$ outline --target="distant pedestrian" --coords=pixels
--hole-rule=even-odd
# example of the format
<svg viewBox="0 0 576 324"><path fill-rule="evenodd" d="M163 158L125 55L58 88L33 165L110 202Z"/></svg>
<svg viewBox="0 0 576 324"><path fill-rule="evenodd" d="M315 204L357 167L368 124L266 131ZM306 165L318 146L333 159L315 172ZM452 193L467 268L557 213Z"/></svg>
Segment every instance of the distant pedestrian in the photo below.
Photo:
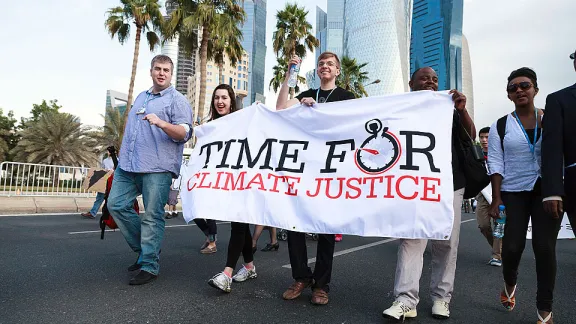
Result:
<svg viewBox="0 0 576 324"><path fill-rule="evenodd" d="M139 273L129 281L131 285L145 284L155 279L159 272L159 256L165 228L164 209L169 193L172 179L178 178L182 162L184 143L190 139L192 132L192 109L187 99L170 84L174 65L167 55L157 55L152 59L150 72L153 84L150 89L139 94L129 112L120 153L119 164L115 172L111 191L108 200L108 208L128 244L138 255L137 261L128 269L132 271L140 269ZM132 206L134 200L141 193L146 212L142 215L137 215Z"/></svg>
<svg viewBox="0 0 576 324"><path fill-rule="evenodd" d="M481 232L488 242L492 250L492 255L488 264L494 266L502 266L501 251L501 239L493 237L493 228L495 221L490 215L489 212L490 205L482 193L481 191L476 198L477 201L476 214L478 226ZM485 160L487 160L488 154L488 140L490 129L490 127L485 127L480 130L479 135L480 142L484 155Z"/></svg>
<svg viewBox="0 0 576 324"><path fill-rule="evenodd" d="M181 179L180 177L177 179L173 179L170 188L170 193L169 191L167 206L168 204L168 210L166 213L165 218L168 219L174 218L178 216L178 213L176 209L176 205L178 204L178 197L180 189L180 183Z"/></svg>
<svg viewBox="0 0 576 324"><path fill-rule="evenodd" d="M97 193L92 209L88 212L82 213L81 216L85 218L92 219L96 218L96 216L100 208L104 201L105 197L105 192L97 192ZM101 168L107 170L107 171L114 170L114 164L110 155L110 152L106 151L106 157L101 163Z"/></svg>

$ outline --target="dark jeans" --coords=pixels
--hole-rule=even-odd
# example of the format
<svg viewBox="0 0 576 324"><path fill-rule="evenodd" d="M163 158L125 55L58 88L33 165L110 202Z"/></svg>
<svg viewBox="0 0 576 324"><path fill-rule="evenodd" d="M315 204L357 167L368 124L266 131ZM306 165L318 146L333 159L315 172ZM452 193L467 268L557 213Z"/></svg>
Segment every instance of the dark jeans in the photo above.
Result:
<svg viewBox="0 0 576 324"><path fill-rule="evenodd" d="M308 260L306 242L306 233L288 231L288 246L293 278L298 281L303 281L314 280L313 288L320 288L328 292L329 290L329 284L331 277L334 250L335 244L335 238L334 234L318 234L317 252L315 269L313 274L308 264Z"/></svg>
<svg viewBox="0 0 576 324"><path fill-rule="evenodd" d="M228 267L235 269L238 260L241 254L242 254L245 263L249 263L253 261L252 242L252 238L250 229L249 224L241 223L231 222L231 236L229 241L226 265Z"/></svg>
<svg viewBox="0 0 576 324"><path fill-rule="evenodd" d="M198 227L208 238L210 242L214 242L216 240L217 228L216 222L215 220L207 219L201 219L195 218L194 221Z"/></svg>
<svg viewBox="0 0 576 324"><path fill-rule="evenodd" d="M504 280L509 285L516 285L519 265L525 246L528 224L531 216L532 226L532 244L536 262L537 284L537 310L552 312L552 307L557 265L555 252L557 238L561 223L561 219L554 219L544 211L538 184L534 191L512 192L502 192L502 199L506 208L506 221L504 237L502 241L502 255Z"/></svg>

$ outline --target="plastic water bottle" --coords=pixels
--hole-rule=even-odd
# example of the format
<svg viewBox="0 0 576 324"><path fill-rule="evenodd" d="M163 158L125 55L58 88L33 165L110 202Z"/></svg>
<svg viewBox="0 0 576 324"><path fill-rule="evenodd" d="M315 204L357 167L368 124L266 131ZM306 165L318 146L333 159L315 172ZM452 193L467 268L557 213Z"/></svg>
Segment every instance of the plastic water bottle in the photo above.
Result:
<svg viewBox="0 0 576 324"><path fill-rule="evenodd" d="M505 206L503 205L499 205L499 217L496 221L495 228L494 226L493 236L496 238L503 238L504 236L504 232L506 220Z"/></svg>
<svg viewBox="0 0 576 324"><path fill-rule="evenodd" d="M291 88L292 88L296 87L298 80L298 73L300 69L300 63L296 64L298 65L291 65L290 70L290 74L288 82L288 86Z"/></svg>

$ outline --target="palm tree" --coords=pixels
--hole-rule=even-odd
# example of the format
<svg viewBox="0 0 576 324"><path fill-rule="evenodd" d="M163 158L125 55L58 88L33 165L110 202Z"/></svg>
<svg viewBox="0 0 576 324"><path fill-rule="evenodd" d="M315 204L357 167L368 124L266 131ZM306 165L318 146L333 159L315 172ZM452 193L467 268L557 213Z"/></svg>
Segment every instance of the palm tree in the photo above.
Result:
<svg viewBox="0 0 576 324"><path fill-rule="evenodd" d="M101 151L104 151L106 147L114 146L118 151L120 147L124 131L125 120L125 116L120 113L119 109L111 107L107 107L105 115L102 116L106 122L99 132L94 135L94 138L97 144L101 147Z"/></svg>
<svg viewBox="0 0 576 324"><path fill-rule="evenodd" d="M226 16L219 14L217 17L215 30L213 40L208 43L208 57L214 61L219 67L219 82L223 84L223 70L225 57L227 57L232 67L236 67L237 63L242 60L244 50L241 44L243 37L242 32L236 23Z"/></svg>
<svg viewBox="0 0 576 324"><path fill-rule="evenodd" d="M368 72L364 71L360 71L369 63L358 64L356 59L351 58L347 56L343 56L341 60L341 73L337 80L337 85L344 89L353 93L358 98L368 95L364 87L365 82L369 80L368 76Z"/></svg>
<svg viewBox="0 0 576 324"><path fill-rule="evenodd" d="M296 4L287 4L283 10L277 12L276 16L277 20L276 26L276 30L273 35L273 50L277 56L283 56L287 63L294 54L302 54L301 58L305 58L306 48L312 52L314 48L319 46L319 41L312 34L312 25L306 19L308 12L304 7L300 7ZM290 98L293 98L294 90L290 89Z"/></svg>
<svg viewBox="0 0 576 324"><path fill-rule="evenodd" d="M88 130L84 128L80 122L79 118L67 113L53 112L49 112L42 115L38 121L30 124L19 133L23 137L12 151L16 160L21 162L71 166L94 165L98 159L94 149L96 144Z"/></svg>
<svg viewBox="0 0 576 324"><path fill-rule="evenodd" d="M6 141L3 137L0 137L0 163L3 162L6 156L9 151L9 147L7 142ZM0 129L0 136L6 136L10 135L10 131L4 129Z"/></svg>
<svg viewBox="0 0 576 324"><path fill-rule="evenodd" d="M277 64L273 68L273 77L269 84L269 89L272 88L276 92L281 86L285 79L285 75L287 72L287 62L283 58L277 57ZM305 83L306 79L299 75L297 80L301 83ZM299 86L297 84L294 89L296 93L300 92Z"/></svg>
<svg viewBox="0 0 576 324"><path fill-rule="evenodd" d="M120 0L121 6L110 8L107 12L107 18L105 22L105 26L112 39L116 36L122 45L129 39L132 22L136 27L136 35L130 83L128 92L127 107L125 114L127 116L130 110L133 99L133 91L137 67L141 37L142 33L146 33L146 39L152 52L156 46L160 44L160 38L156 32L161 30L163 19L158 0Z"/></svg>
<svg viewBox="0 0 576 324"><path fill-rule="evenodd" d="M207 62L209 58L208 53L209 41L212 40L212 34L217 30L219 15L226 16L231 24L240 24L244 23L246 15L242 7L233 0L173 0L177 5L171 16L166 24L163 32L165 39L170 39L178 34L180 38L180 44L192 34L196 30L202 30L202 35L200 45L200 91L198 101L198 117L202 122L204 119L204 108L206 93ZM196 45L192 44L193 46L186 46L190 48Z"/></svg>

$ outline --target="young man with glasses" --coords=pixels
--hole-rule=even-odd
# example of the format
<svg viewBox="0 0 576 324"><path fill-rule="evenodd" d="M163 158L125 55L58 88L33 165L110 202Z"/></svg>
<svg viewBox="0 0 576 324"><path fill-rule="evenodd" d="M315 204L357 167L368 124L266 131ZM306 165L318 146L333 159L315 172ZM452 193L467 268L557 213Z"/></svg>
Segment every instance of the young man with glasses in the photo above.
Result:
<svg viewBox="0 0 576 324"><path fill-rule="evenodd" d="M545 109L546 113L543 121L543 125L542 146L542 194L545 211L560 219L566 210L573 231L576 236L576 127L576 84L551 94L547 97ZM575 71L576 69L575 52L570 55Z"/></svg>
<svg viewBox="0 0 576 324"><path fill-rule="evenodd" d="M307 250L305 239L305 233L288 231L288 248L293 277L295 281L283 294L283 299L290 300L298 298L304 289L311 286L313 291L311 303L317 305L326 305L329 301L328 295L332 269L332 265L335 243L335 234L319 234L318 239L316 265L313 273L308 265ZM321 80L321 85L319 89L310 89L299 94L294 99L288 100L289 89L288 82L290 76L288 72L280 90L276 106L277 111L290 107L299 103L306 106L310 107L318 103L323 103L354 99L354 94L336 86L336 79L340 74L340 61L336 54L329 52L324 52L319 56L317 66L317 74ZM295 55L290 61L288 67L299 64L301 60Z"/></svg>
<svg viewBox="0 0 576 324"><path fill-rule="evenodd" d="M130 109L120 152L119 164L115 172L112 186L108 201L108 208L128 244L139 255L136 263L129 267L129 271L141 270L138 274L130 280L129 285L143 285L157 278L159 270L159 255L163 238L165 222L164 215L164 207L167 201L172 179L178 178L182 161L184 143L190 139L192 132L192 109L186 98L170 84L173 70L172 60L167 55L158 55L152 59L150 73L153 84L152 88L139 94ZM140 216L133 210L133 202L141 193L146 212Z"/></svg>

